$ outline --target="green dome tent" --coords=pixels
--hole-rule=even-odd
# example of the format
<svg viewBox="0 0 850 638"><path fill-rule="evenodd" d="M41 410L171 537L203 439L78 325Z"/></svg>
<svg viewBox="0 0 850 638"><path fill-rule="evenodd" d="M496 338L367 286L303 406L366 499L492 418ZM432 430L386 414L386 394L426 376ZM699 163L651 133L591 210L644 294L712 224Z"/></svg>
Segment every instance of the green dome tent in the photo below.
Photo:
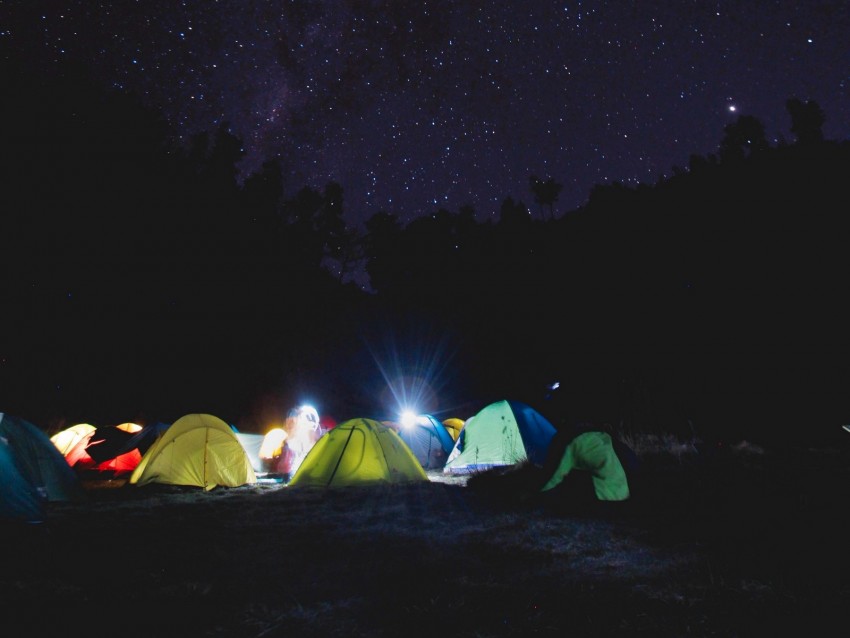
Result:
<svg viewBox="0 0 850 638"><path fill-rule="evenodd" d="M371 419L355 418L338 425L320 438L309 452L289 483L290 487L306 486L339 487L379 482L398 483L428 480L427 476L411 450L391 427Z"/></svg>
<svg viewBox="0 0 850 638"><path fill-rule="evenodd" d="M155 442L147 451L130 477L129 483L141 486L150 483L196 486L208 491L218 486L233 487L256 483L256 476L246 452L232 428L222 420L209 414L188 414L175 421Z"/></svg>
<svg viewBox="0 0 850 638"><path fill-rule="evenodd" d="M556 431L553 425L535 409L521 402L509 400L501 400L488 405L465 422L443 471L449 474L466 474L485 470L495 467L516 465L528 461L541 467L545 460L548 446Z"/></svg>

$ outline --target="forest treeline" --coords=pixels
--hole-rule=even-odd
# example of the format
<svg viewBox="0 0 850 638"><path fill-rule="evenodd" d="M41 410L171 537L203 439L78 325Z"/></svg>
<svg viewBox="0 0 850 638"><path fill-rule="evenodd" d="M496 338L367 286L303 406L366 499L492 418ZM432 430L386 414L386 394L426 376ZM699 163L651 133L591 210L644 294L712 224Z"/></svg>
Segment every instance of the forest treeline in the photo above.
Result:
<svg viewBox="0 0 850 638"><path fill-rule="evenodd" d="M378 211L359 229L348 222L343 185L331 183L286 194L279 161L270 160L256 173L240 179L241 142L224 125L181 144L159 115L128 94L99 90L77 77L42 81L10 74L2 107L3 243L3 397L9 409L42 410L45 419L81 417L94 404L106 420L120 408L163 420L195 409L253 417L316 392L331 410L369 410L387 382L384 357L394 357L408 377L439 373L434 390L445 397L439 409L466 409L469 396L549 401L550 418L603 420L637 428L650 423L676 429L702 423L746 424L756 420L803 420L818 411L836 420L842 416L848 339L843 324L847 278L849 143L823 139L824 114L816 102L787 99L790 140L771 146L758 119L744 115L718 132L718 152L693 157L653 185L598 184L579 210L558 211L559 176L529 177L531 207L507 193L494 221L480 222L472 208L442 209L403 225L397 211ZM556 396L544 389L555 380L562 381Z"/></svg>

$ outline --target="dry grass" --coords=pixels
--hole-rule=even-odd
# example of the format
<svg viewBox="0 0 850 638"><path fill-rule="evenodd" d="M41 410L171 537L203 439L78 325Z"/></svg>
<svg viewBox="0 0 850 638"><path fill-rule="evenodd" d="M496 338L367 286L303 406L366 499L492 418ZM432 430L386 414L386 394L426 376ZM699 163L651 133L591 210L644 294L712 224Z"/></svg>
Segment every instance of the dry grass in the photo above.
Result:
<svg viewBox="0 0 850 638"><path fill-rule="evenodd" d="M831 627L844 620L849 599L846 517L849 449L774 451L748 446L674 454L659 447L644 450L632 479L632 499L615 505L534 491L534 469L484 473L462 480L431 472L429 482L402 486L381 485L336 490L298 489L272 483L203 492L196 489L159 486L90 489L88 504L54 506L45 525L3 528L0 592L9 623L33 635L50 635L76 628L90 632L117 632L124 636L446 636L682 636L837 635Z"/></svg>

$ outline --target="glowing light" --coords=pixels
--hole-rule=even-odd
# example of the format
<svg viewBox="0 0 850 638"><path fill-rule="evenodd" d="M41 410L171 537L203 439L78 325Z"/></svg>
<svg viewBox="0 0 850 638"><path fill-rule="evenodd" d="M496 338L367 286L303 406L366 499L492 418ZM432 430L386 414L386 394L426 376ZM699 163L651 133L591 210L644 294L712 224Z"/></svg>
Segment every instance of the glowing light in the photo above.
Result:
<svg viewBox="0 0 850 638"><path fill-rule="evenodd" d="M140 431L144 428L141 425L129 422L127 422L114 426L118 429L124 431L128 433L135 433Z"/></svg>
<svg viewBox="0 0 850 638"><path fill-rule="evenodd" d="M282 449L283 443L287 436L286 431L281 428L272 428L264 437L259 452L259 457L263 459L272 459L280 456Z"/></svg>
<svg viewBox="0 0 850 638"><path fill-rule="evenodd" d="M414 411L410 410L404 410L400 417L400 423L404 428L409 429L413 428L417 421L417 417Z"/></svg>
<svg viewBox="0 0 850 638"><path fill-rule="evenodd" d="M287 436L282 454L286 459L286 472L291 476L295 474L309 451L323 434L318 413L313 405L303 404L290 411L284 426Z"/></svg>
<svg viewBox="0 0 850 638"><path fill-rule="evenodd" d="M303 404L293 410L290 414L290 416L307 421L310 429L314 430L318 428L320 420L316 408L309 404Z"/></svg>

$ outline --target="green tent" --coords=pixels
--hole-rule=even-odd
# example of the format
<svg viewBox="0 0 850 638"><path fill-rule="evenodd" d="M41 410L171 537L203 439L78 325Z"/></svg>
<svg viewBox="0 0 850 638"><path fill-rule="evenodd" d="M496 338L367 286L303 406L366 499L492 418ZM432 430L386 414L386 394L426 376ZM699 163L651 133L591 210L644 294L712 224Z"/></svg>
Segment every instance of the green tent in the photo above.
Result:
<svg viewBox="0 0 850 638"><path fill-rule="evenodd" d="M466 421L442 471L448 474L468 474L484 471L496 467L516 466L526 461L541 467L546 457L549 444L556 432L554 426L539 412L527 404L512 400L500 400L487 405L475 415Z"/></svg>
<svg viewBox="0 0 850 638"><path fill-rule="evenodd" d="M377 421L365 418L355 418L338 425L320 438L309 452L289 483L290 487L306 486L339 487L379 482L398 483L428 480L424 470L410 449L392 428Z"/></svg>
<svg viewBox="0 0 850 638"><path fill-rule="evenodd" d="M622 501L629 498L630 492L627 478L622 464L614 449L611 436L606 432L590 431L578 435L566 446L556 468L541 490L547 491L557 487L573 470L590 471L596 498L603 501Z"/></svg>
<svg viewBox="0 0 850 638"><path fill-rule="evenodd" d="M196 486L208 491L218 486L233 487L256 483L256 476L247 453L231 427L221 419L208 414L189 414L180 418L164 431L145 453L130 477L129 483L141 486L150 483Z"/></svg>

